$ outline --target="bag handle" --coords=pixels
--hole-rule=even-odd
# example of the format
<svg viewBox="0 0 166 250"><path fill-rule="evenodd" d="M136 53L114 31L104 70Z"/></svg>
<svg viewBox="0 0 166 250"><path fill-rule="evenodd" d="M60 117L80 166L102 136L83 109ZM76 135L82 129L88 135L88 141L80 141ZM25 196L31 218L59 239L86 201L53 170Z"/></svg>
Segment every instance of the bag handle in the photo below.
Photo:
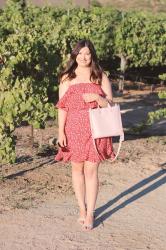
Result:
<svg viewBox="0 0 166 250"><path fill-rule="evenodd" d="M122 135L120 135L119 144L117 152L115 156L112 160L108 160L107 158L107 161L112 162L116 160L119 154L121 148L122 142L123 140L124 142L124 134ZM93 140L94 147L100 159L100 155L98 150L96 146L96 143L94 138L92 138Z"/></svg>

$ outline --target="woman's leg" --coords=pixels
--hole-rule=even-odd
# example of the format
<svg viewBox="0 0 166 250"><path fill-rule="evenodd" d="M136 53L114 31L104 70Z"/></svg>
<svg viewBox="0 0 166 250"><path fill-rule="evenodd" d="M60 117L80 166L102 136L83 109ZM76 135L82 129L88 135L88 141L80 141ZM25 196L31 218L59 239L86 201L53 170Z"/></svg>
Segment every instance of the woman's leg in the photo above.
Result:
<svg viewBox="0 0 166 250"><path fill-rule="evenodd" d="M99 163L95 163L87 161L84 164L85 183L86 187L86 193L87 211L87 215L86 219L85 224L92 224L93 222L93 211L94 211L97 198L99 186L98 171Z"/></svg>
<svg viewBox="0 0 166 250"><path fill-rule="evenodd" d="M86 217L85 197L85 185L84 168L84 162L71 162L72 168L72 181L74 190L78 203L80 210L80 217Z"/></svg>

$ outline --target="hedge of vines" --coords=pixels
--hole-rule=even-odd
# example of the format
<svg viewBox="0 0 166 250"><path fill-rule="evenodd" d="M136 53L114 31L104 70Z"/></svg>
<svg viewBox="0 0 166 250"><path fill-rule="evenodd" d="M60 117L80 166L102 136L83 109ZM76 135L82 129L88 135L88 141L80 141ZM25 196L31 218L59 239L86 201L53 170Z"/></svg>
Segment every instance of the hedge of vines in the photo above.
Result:
<svg viewBox="0 0 166 250"><path fill-rule="evenodd" d="M90 38L95 46L99 58L108 62L119 57L119 68L123 73L128 67L157 66L162 66L166 65L166 14L162 13L154 15L146 12L124 12L108 7L93 7L87 10L82 8L73 8L63 9L52 7L36 7L31 5L27 6L20 0L8 0L4 9L0 10L0 163L4 163L8 162L12 163L16 162L15 145L15 139L13 135L15 128L25 121L37 128L44 128L46 120L50 117L55 118L56 112L54 105L55 100L53 99L58 88L58 82L57 77L61 68L66 61L71 49L77 40L84 38Z"/></svg>

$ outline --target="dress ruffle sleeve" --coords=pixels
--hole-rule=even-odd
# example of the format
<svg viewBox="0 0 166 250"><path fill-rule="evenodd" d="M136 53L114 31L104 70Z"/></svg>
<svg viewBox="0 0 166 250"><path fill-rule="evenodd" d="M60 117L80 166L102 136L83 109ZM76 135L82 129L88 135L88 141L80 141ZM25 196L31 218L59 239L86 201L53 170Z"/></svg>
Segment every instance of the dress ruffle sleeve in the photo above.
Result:
<svg viewBox="0 0 166 250"><path fill-rule="evenodd" d="M69 108L68 105L68 92L67 94L68 90L59 100L55 105L56 108L58 108L62 109L67 112Z"/></svg>

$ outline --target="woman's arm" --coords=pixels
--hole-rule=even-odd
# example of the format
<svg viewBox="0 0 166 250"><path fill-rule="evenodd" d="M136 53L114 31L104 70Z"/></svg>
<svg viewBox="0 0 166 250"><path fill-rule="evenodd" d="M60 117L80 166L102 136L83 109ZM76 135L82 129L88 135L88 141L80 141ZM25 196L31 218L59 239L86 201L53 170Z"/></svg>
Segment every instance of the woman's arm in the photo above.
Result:
<svg viewBox="0 0 166 250"><path fill-rule="evenodd" d="M60 108L58 110L58 142L59 142L61 146L65 146L67 145L65 133L65 124L67 115L67 111L64 110ZM63 97L63 96L67 90L69 86L68 82L63 82L63 83L61 82L59 86L59 99Z"/></svg>
<svg viewBox="0 0 166 250"><path fill-rule="evenodd" d="M98 98L96 100L98 104L102 107L106 107L108 104L108 102L113 102L112 88L111 83L109 79L105 73L103 73L102 78L102 80L101 87L103 91L106 95L106 97L105 98L99 95L98 94Z"/></svg>

